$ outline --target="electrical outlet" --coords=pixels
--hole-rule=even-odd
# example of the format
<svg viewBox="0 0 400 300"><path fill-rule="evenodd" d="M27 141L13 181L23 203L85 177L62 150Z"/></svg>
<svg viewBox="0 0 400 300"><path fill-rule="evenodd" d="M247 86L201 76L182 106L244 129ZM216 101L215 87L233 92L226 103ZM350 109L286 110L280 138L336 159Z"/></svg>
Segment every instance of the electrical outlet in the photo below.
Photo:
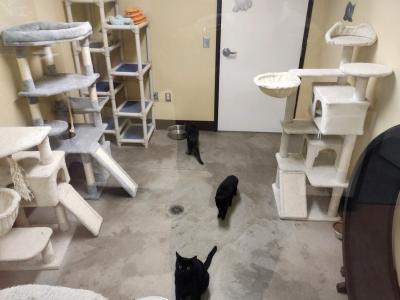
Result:
<svg viewBox="0 0 400 300"><path fill-rule="evenodd" d="M159 92L154 92L153 95L154 100L157 101L159 100Z"/></svg>
<svg viewBox="0 0 400 300"><path fill-rule="evenodd" d="M166 92L165 93L165 101L167 102L171 102L172 100L172 92L168 91Z"/></svg>

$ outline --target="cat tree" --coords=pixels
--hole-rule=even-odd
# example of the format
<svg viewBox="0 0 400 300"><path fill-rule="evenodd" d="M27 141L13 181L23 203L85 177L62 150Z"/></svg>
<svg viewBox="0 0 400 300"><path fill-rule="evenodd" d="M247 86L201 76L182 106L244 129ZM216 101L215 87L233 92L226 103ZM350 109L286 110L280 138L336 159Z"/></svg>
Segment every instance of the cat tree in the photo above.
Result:
<svg viewBox="0 0 400 300"><path fill-rule="evenodd" d="M384 77L390 75L393 71L388 67L383 65L367 63L352 63L354 48L373 45L377 39L376 33L370 25L364 24L353 26L338 22L325 35L326 43L343 47L339 69L295 69L285 73L270 73L258 75L254 80L256 85L265 93L270 96L280 98L287 97L285 115L282 125L282 133L280 151L276 155L278 166L277 170L276 181L272 186L279 215L281 219L291 219L321 221L335 221L340 219L337 214L340 202L344 189L348 187L347 175L353 150L357 136L363 134L365 118L370 104L366 98L366 93L369 77ZM311 119L307 120L294 119L297 91L303 77L328 78L336 77L338 82L324 83L313 82L313 96L310 107ZM331 192L329 205L325 200L310 195L307 183L311 186L322 191L330 188ZM290 140L296 136L303 137L304 144L293 152L289 152ZM321 153L328 151L335 154L334 162L324 163ZM354 86L348 84L348 76L354 77L355 82Z"/></svg>
<svg viewBox="0 0 400 300"><path fill-rule="evenodd" d="M6 127L0 128L0 139L3 144L0 150L0 158L7 158L10 163L11 174L16 191L12 189L0 188L0 270L31 269L53 269L59 267L66 249L58 253L54 252L51 240L53 229L59 232L70 232L69 236L62 234L62 239L70 239L61 243L67 247L73 234L65 212L65 208L75 216L95 237L99 234L103 219L74 189L68 182L70 178L66 168L64 152L51 150L48 135L52 129L47 126L39 127ZM30 227L30 222L24 212L24 207L41 207L54 208L58 224L54 227ZM15 221L24 228L12 228ZM39 151L25 151L37 146ZM40 260L34 259L40 255Z"/></svg>
<svg viewBox="0 0 400 300"><path fill-rule="evenodd" d="M17 62L23 82L23 91L18 94L28 98L29 107L33 123L36 127L46 125L52 127L49 134L52 147L56 150L64 151L72 159L77 154L83 166L87 189L86 199L99 199L101 192L101 188L105 183L110 173L133 198L136 194L137 185L115 160L110 156L110 144L104 139L104 131L107 125L102 123L101 112L109 97L98 98L94 81L100 76L94 73L89 46L89 37L92 33L91 25L87 22L63 23L48 23L39 22L15 26L2 32L3 45L16 48ZM51 45L64 42L80 43L84 74L67 74L57 73ZM38 100L40 96L47 100L52 96L56 96L58 101L65 101L70 111L70 124L62 120L45 121L42 116ZM45 63L45 76L38 80L33 80L26 52L29 47L42 47L42 56ZM83 89L89 89L89 97L64 97L64 94ZM85 124L75 124L72 115L84 115ZM70 133L67 132L70 125Z"/></svg>

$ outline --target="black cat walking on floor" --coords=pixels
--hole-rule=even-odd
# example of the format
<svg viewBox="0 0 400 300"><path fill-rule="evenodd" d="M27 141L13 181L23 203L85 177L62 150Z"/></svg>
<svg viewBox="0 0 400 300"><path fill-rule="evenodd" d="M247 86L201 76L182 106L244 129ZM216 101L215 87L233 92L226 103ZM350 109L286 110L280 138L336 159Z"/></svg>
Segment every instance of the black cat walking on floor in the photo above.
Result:
<svg viewBox="0 0 400 300"><path fill-rule="evenodd" d="M185 129L186 127L187 139L187 143L188 149L186 154L195 156L195 157L199 163L203 165L204 164L202 160L200 155L199 144L199 131L197 127L191 124L186 124Z"/></svg>
<svg viewBox="0 0 400 300"><path fill-rule="evenodd" d="M207 290L209 283L209 275L208 271L207 271L211 264L212 259L218 249L215 245L214 247L208 255L206 260L203 264L196 256L192 258L187 258L181 257L176 251L176 259L175 282L175 290L176 300L182 300L188 297L192 300L200 300L202 294Z"/></svg>
<svg viewBox="0 0 400 300"><path fill-rule="evenodd" d="M238 183L239 181L237 177L233 175L230 175L220 184L217 190L215 198L216 205L218 209L218 218L224 220L226 216L228 209L232 204L232 200L233 198L237 193L237 189Z"/></svg>

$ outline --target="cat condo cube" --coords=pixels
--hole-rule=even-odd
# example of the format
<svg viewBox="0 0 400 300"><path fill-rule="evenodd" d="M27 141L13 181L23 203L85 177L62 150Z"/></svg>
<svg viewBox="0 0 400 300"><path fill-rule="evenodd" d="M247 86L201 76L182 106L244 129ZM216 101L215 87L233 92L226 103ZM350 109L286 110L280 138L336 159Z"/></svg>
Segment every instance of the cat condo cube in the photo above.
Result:
<svg viewBox="0 0 400 300"><path fill-rule="evenodd" d="M281 219L291 219L321 221L335 221L340 219L337 214L340 202L344 189L348 187L347 174L357 136L363 134L366 116L370 105L365 96L369 78L374 78L389 76L393 71L388 67L383 65L366 63L351 63L355 47L370 46L376 42L376 33L370 25L362 24L354 26L339 22L332 27L326 35L326 43L343 47L339 69L297 69L291 70L284 76L275 76L275 80L259 80L263 78L270 78L274 73L261 74L255 78L255 84L265 93L280 98L287 97L286 103L285 116L282 122L282 134L280 150L276 155L278 165L276 181L273 185L273 191L279 215ZM336 77L338 81L329 83L314 83L310 108L311 118L306 120L294 119L297 91L303 77L321 78L326 77ZM303 144L295 149L290 148L290 141L292 136L302 136ZM330 159L324 162L322 153L331 152ZM349 85L346 79L350 76L355 78L354 86ZM278 90L286 86L286 93L275 93L270 90ZM330 190L330 202L320 195L326 195Z"/></svg>

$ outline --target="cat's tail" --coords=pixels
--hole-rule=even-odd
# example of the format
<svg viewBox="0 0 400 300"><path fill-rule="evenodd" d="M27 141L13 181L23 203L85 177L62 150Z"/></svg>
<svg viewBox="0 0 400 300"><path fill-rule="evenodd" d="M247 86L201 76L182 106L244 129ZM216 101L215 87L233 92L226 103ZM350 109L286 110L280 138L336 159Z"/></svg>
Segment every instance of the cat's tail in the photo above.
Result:
<svg viewBox="0 0 400 300"><path fill-rule="evenodd" d="M227 212L227 208L225 208L221 215L222 222L223 220L224 222Z"/></svg>
<svg viewBox="0 0 400 300"><path fill-rule="evenodd" d="M198 162L202 165L204 164L201 158L199 149L196 147L194 150L194 155Z"/></svg>
<svg viewBox="0 0 400 300"><path fill-rule="evenodd" d="M208 270L209 266L210 267L213 257L215 254L217 250L217 246L214 246L210 253L208 255L206 260L204 264L205 269Z"/></svg>

